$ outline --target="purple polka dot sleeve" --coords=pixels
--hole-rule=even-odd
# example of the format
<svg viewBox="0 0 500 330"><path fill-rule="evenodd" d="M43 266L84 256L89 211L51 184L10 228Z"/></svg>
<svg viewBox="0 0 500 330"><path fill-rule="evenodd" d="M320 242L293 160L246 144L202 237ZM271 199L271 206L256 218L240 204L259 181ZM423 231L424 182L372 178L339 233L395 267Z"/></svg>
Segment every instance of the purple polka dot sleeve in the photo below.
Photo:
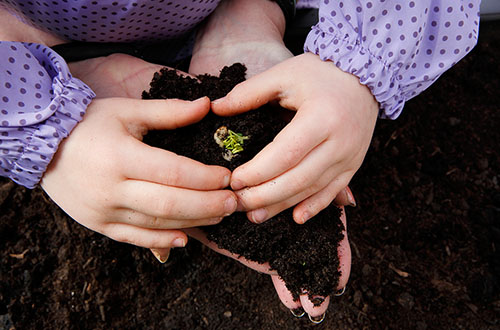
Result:
<svg viewBox="0 0 500 330"><path fill-rule="evenodd" d="M2 63L0 73L0 167L1 175L9 177L14 181L32 189L40 180L59 144L82 118L86 108L95 95L84 83L77 79L72 77L64 60L50 49L43 45L1 41L0 46L0 51Z"/></svg>
<svg viewBox="0 0 500 330"><path fill-rule="evenodd" d="M296 7L297 9L308 8L318 8L319 6L319 0L297 0L296 3Z"/></svg>
<svg viewBox="0 0 500 330"><path fill-rule="evenodd" d="M319 7L319 23L313 27L306 40L304 50L317 54L324 60L329 60L342 70L358 76L361 83L367 86L380 104L380 117L396 119L402 111L405 101L417 95L432 84L441 74L452 66L470 51L477 41L479 22L479 0L437 0L391 1L385 0L355 1L321 0Z"/></svg>

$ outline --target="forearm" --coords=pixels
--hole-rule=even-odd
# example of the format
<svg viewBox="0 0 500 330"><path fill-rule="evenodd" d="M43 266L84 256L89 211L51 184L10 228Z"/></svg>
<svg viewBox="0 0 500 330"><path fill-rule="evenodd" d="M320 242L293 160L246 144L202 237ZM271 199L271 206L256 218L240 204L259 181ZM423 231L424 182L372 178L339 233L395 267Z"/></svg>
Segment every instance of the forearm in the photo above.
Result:
<svg viewBox="0 0 500 330"><path fill-rule="evenodd" d="M211 38L212 46L215 47L224 46L228 40L238 39L246 42L259 41L278 41L282 40L285 30L285 19L280 7L275 2L268 0L227 0L221 2L215 11L207 21L207 26L199 32L217 30L218 38L215 42Z"/></svg>
<svg viewBox="0 0 500 330"><path fill-rule="evenodd" d="M0 3L0 40L4 41L8 41L31 42L45 45L50 47L64 42L66 41L53 34L40 30L29 24L25 23L15 16L13 10Z"/></svg>

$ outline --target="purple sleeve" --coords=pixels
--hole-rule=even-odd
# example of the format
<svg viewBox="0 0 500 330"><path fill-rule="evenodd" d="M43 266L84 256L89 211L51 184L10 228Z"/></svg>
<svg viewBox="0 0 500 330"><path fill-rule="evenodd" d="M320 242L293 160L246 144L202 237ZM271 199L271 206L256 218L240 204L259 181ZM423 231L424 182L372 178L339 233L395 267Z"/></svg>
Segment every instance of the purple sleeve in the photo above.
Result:
<svg viewBox="0 0 500 330"><path fill-rule="evenodd" d="M479 0L434 0L396 1L375 0L369 1L351 1L321 0L319 10L319 23L313 27L306 40L304 50L320 55L322 60L329 60L342 70L358 76L361 83L367 86L380 104L380 117L396 119L402 111L405 101L417 95L428 87L444 72L466 55L476 45L479 25Z"/></svg>
<svg viewBox="0 0 500 330"><path fill-rule="evenodd" d="M95 95L84 83L77 79L72 77L64 60L49 48L38 44L1 41L0 46L0 57L3 62L0 69L0 175L10 177L13 181L32 189L40 180L62 139L66 137L83 116L86 108Z"/></svg>
<svg viewBox="0 0 500 330"><path fill-rule="evenodd" d="M296 7L297 9L310 8L318 8L319 6L319 0L297 0L296 3Z"/></svg>

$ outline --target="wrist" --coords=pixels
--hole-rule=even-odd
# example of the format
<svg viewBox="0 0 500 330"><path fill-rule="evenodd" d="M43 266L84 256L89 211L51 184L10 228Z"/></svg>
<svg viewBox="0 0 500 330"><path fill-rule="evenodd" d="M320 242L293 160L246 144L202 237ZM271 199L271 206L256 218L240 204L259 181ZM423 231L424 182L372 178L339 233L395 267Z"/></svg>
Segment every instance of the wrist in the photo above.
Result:
<svg viewBox="0 0 500 330"><path fill-rule="evenodd" d="M227 1L222 1L215 11L210 17L205 28L202 30L212 29L216 27L221 39L236 39L244 41L282 41L285 31L286 23L284 14L278 3L270 0L229 0Z"/></svg>

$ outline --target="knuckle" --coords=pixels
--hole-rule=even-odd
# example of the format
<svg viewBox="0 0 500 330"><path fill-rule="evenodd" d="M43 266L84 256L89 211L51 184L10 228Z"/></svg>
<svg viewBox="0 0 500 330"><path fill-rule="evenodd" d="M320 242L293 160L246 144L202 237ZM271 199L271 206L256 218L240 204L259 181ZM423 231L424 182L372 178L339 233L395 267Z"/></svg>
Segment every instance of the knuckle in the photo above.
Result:
<svg viewBox="0 0 500 330"><path fill-rule="evenodd" d="M298 160L297 158L298 156L301 152L302 151L297 148L299 147L296 147L292 148L288 148L284 150L283 151L280 155L280 161L288 168L295 165L296 164ZM293 145L297 146L299 145L295 144Z"/></svg>
<svg viewBox="0 0 500 330"><path fill-rule="evenodd" d="M164 217L167 218L171 217L174 215L176 207L176 202L172 199L167 198L165 199L158 199L156 203L156 211Z"/></svg>
<svg viewBox="0 0 500 330"><path fill-rule="evenodd" d="M290 180L290 189L293 191L298 192L304 190L305 187L306 189L307 190L312 190L316 188L313 186L309 186L309 180L307 176L296 176Z"/></svg>
<svg viewBox="0 0 500 330"><path fill-rule="evenodd" d="M152 228L159 228L161 226L161 222L160 218L156 217L150 217L148 223L149 227Z"/></svg>
<svg viewBox="0 0 500 330"><path fill-rule="evenodd" d="M162 170L161 178L161 182L162 182L167 185L172 186L180 186L181 180L181 176L177 168L172 166L167 169L163 171Z"/></svg>

